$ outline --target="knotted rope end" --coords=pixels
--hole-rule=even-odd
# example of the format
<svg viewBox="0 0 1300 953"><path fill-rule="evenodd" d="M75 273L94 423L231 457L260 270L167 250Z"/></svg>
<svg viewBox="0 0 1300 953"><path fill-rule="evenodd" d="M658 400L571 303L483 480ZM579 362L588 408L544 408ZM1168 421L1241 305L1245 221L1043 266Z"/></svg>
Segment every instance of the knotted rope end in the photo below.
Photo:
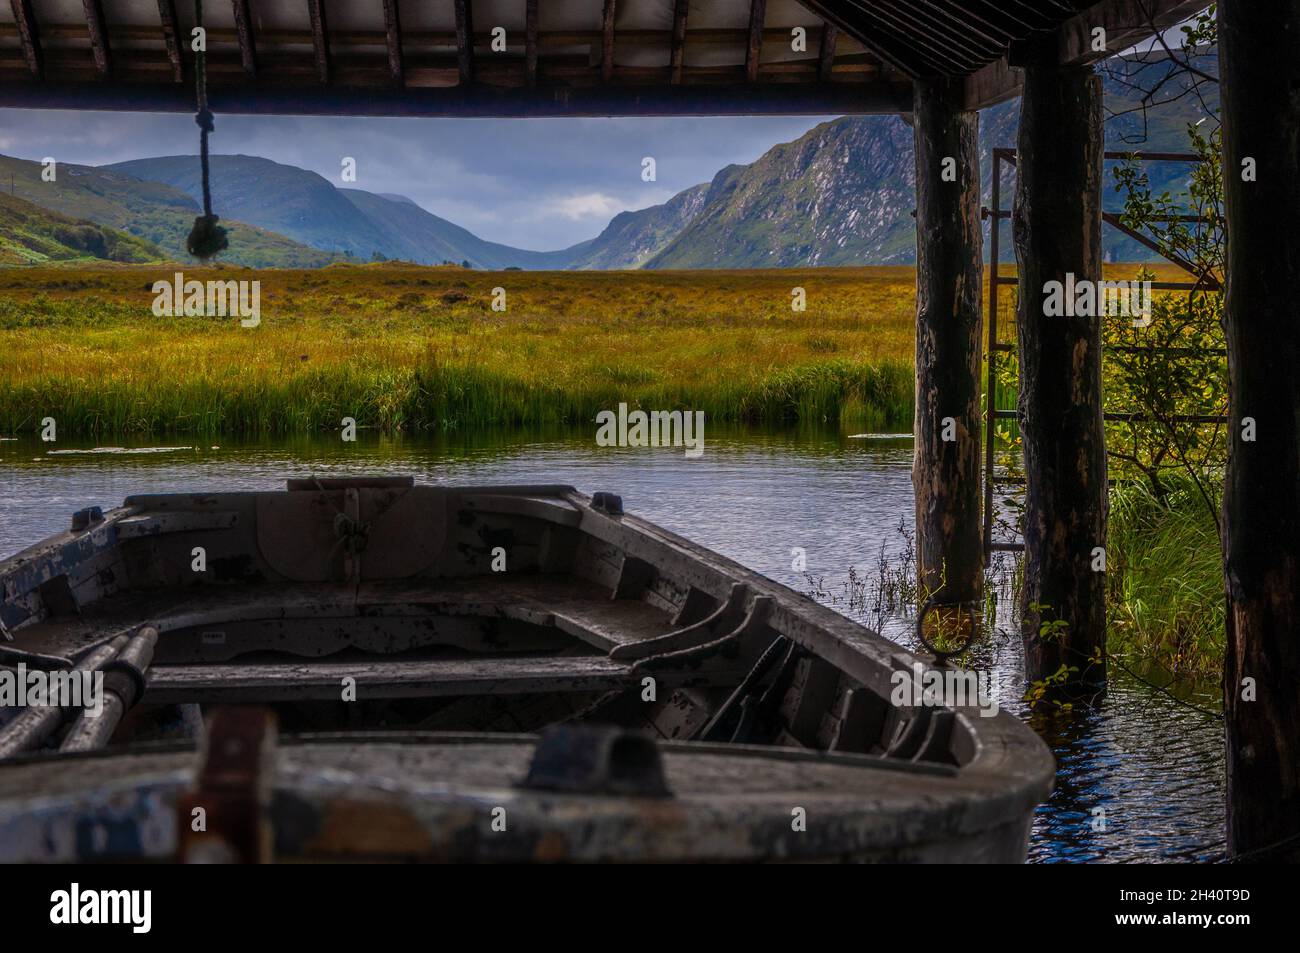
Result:
<svg viewBox="0 0 1300 953"><path fill-rule="evenodd" d="M228 247L227 230L218 224L219 217L215 215L201 215L195 218L194 225L187 239L187 249L191 255L205 261Z"/></svg>

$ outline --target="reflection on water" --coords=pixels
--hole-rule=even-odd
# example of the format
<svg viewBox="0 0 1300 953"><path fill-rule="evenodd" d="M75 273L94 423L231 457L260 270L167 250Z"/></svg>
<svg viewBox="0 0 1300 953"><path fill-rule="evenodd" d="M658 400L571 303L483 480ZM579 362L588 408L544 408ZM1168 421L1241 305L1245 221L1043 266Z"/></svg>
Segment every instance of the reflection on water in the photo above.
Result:
<svg viewBox="0 0 1300 953"><path fill-rule="evenodd" d="M157 454L50 454L51 445L29 440L0 442L0 556L7 556L65 526L72 511L89 505L112 506L133 493L282 488L285 477L355 473L409 474L430 483L569 483L586 492L601 490L622 494L626 508L803 592L811 587L793 567L792 548L805 550L808 570L830 594L841 591L851 566L860 574L872 572L883 543L887 554L898 553L912 525L911 440L886 434L855 440L834 432L729 430L712 427L704 456L688 460L680 449L598 449L589 434L535 432L382 439L360 435L357 444L307 438L245 444L229 441ZM1102 707L1059 725L1039 726L1058 758L1057 789L1037 815L1030 856L1033 861L1211 859L1223 851L1222 724L1118 673ZM1023 715L1020 640L1003 629L978 652L977 664L989 672L998 704ZM912 647L906 619L885 626L886 635ZM875 621L837 599L830 604L868 624ZM95 445L61 440L57 450L90 449ZM188 443L172 439L154 445Z"/></svg>

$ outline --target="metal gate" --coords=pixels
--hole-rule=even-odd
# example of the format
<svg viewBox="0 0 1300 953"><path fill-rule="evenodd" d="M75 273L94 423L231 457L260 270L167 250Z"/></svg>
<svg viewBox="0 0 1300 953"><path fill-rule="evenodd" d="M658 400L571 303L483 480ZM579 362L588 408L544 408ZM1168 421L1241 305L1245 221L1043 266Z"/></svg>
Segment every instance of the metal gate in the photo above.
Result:
<svg viewBox="0 0 1300 953"><path fill-rule="evenodd" d="M994 516L995 488L1001 486L1023 486L1024 478L998 471L994 447L999 420L1018 420L1018 410L998 406L997 363L1000 355L1015 352L1016 344L999 340L998 310L1000 288L1018 286L1019 280L1014 274L1002 275L1000 269L1000 222L1011 218L1011 210L1002 208L1001 183L1005 166L1016 167L1017 150L1010 148L994 148L990 207L981 209L981 218L993 220L990 229L990 269L988 288L986 363L986 388L983 534L985 561L994 552L1015 552L1024 550L1023 542L994 539ZM1164 254L1152 239L1125 225L1117 213L1102 211L1103 224L1118 230L1158 253L1168 261L1193 274L1197 273L1193 263L1179 257ZM1150 152L1108 152L1104 153L1104 159L1134 159L1140 161L1171 161L1194 163L1205 161L1197 154ZM1212 278L1195 282L1151 282L1152 291L1172 291L1202 288L1221 290L1217 281ZM1227 424L1228 417L1217 415L1173 415L1170 419L1176 422ZM1116 421L1138 421L1145 418L1141 413L1106 412L1103 418ZM1195 221L1197 216L1156 217L1154 221ZM1227 353L1221 347L1204 353ZM1129 350L1149 350L1145 348L1125 348Z"/></svg>

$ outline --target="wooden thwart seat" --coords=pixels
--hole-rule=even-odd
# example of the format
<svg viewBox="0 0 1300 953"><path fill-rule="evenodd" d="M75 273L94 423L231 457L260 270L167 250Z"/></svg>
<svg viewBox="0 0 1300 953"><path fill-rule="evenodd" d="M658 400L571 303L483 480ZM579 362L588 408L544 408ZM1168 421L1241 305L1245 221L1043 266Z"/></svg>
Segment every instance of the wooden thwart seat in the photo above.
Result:
<svg viewBox="0 0 1300 953"><path fill-rule="evenodd" d="M348 678L355 679L356 699L437 697L575 692L604 692L627 686L629 667L600 657L567 657L555 658L495 658L416 660L373 660L345 662L317 661L308 662L154 665L144 700L150 703L257 703L300 701L339 701Z"/></svg>

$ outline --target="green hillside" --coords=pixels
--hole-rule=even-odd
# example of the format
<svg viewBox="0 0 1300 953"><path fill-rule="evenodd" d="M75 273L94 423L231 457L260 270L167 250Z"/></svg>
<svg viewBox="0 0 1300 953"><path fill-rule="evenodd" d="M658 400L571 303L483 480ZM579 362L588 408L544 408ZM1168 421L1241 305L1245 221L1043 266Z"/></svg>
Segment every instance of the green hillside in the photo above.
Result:
<svg viewBox="0 0 1300 953"><path fill-rule="evenodd" d="M142 181L130 175L106 169L64 163L57 166L55 182L43 181L41 163L0 155L0 180L16 197L53 212L120 230L158 247L167 258L183 262L192 260L185 249L185 240L201 207L185 193L160 183ZM282 235L225 218L222 223L230 229L230 249L219 257L222 262L253 267L318 267L340 259L336 255L300 244Z"/></svg>
<svg viewBox="0 0 1300 953"><path fill-rule="evenodd" d="M108 261L128 263L144 263L165 259L165 254L152 243L118 230L46 210L23 199L0 192L0 265L16 265Z"/></svg>

